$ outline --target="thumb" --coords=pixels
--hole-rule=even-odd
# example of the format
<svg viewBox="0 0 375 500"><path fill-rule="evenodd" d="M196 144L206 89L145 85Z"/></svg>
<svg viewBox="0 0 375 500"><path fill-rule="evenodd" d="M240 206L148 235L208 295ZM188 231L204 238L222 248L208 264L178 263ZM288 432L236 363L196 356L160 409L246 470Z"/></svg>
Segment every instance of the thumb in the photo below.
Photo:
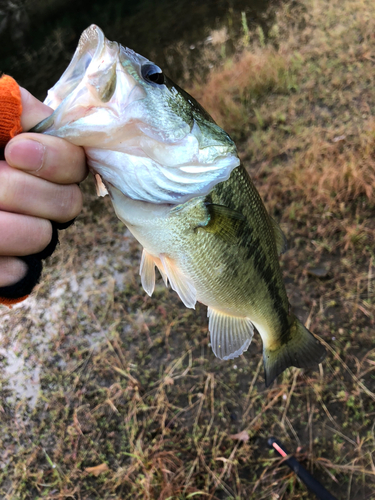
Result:
<svg viewBox="0 0 375 500"><path fill-rule="evenodd" d="M22 108L21 123L23 131L28 131L38 123L53 113L53 109L46 105L41 102L37 99L29 92L25 88L20 87L21 96L22 102Z"/></svg>

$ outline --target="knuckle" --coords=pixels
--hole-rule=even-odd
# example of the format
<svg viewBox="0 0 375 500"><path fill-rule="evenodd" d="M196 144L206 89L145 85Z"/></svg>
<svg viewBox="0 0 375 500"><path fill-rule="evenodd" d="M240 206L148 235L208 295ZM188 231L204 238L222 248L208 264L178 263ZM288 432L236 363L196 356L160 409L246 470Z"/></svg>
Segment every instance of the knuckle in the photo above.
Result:
<svg viewBox="0 0 375 500"><path fill-rule="evenodd" d="M75 185L71 185L63 186L63 195L61 200L60 209L58 220L62 222L66 222L72 219L77 216L80 212L82 208L83 201L81 192L78 186L74 184Z"/></svg>
<svg viewBox="0 0 375 500"><path fill-rule="evenodd" d="M50 222L50 221L44 219L40 219L38 220L39 224L38 233L38 237L36 241L36 245L38 246L39 251L43 250L49 243L51 241L52 233L52 226Z"/></svg>
<svg viewBox="0 0 375 500"><path fill-rule="evenodd" d="M52 228L51 224L48 220L36 218L28 227L24 229L24 241L25 249L24 254L36 253L41 251L48 245L51 240L52 234Z"/></svg>
<svg viewBox="0 0 375 500"><path fill-rule="evenodd" d="M7 212L0 212L0 232L2 236L0 240L0 256L20 256L34 254L44 249L50 241L52 236L52 228L51 223L47 220L35 217L31 217Z"/></svg>
<svg viewBox="0 0 375 500"><path fill-rule="evenodd" d="M7 206L12 199L12 188L14 184L12 177L12 173L14 173L12 168L7 166L4 162L1 162L0 169L0 204L3 206Z"/></svg>
<svg viewBox="0 0 375 500"><path fill-rule="evenodd" d="M66 170L66 180L70 182L79 182L83 180L85 176L86 170L86 158L84 152L82 148L66 142L67 148L66 146L65 154L64 163L70 166Z"/></svg>
<svg viewBox="0 0 375 500"><path fill-rule="evenodd" d="M83 149L68 142L61 138L46 136L44 139L44 144L46 147L46 153L43 166L43 171L38 174L51 181L66 185L80 181L84 178L86 170L86 162Z"/></svg>

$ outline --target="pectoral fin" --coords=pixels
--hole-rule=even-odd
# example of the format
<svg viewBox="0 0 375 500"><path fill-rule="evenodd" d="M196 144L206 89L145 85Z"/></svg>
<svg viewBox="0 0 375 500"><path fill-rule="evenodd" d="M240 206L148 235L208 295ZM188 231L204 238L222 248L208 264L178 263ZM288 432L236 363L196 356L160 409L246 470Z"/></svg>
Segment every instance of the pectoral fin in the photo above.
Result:
<svg viewBox="0 0 375 500"><path fill-rule="evenodd" d="M243 229L245 229L246 218L242 214L224 206L208 203L205 204L209 215L209 219L207 224L197 227L216 235L228 243L233 242L239 232Z"/></svg>
<svg viewBox="0 0 375 500"><path fill-rule="evenodd" d="M194 286L191 282L181 271L173 260L162 254L160 256L160 260L163 266L165 272L169 280L172 289L177 292L180 298L186 307L195 309L196 297L196 290Z"/></svg>
<svg viewBox="0 0 375 500"><path fill-rule="evenodd" d="M149 296L152 296L155 286L155 264L159 271L166 286L168 286L168 277L163 265L160 259L152 255L145 249L143 249L141 260L140 269L141 282L144 289Z"/></svg>
<svg viewBox="0 0 375 500"><path fill-rule="evenodd" d="M225 360L233 359L239 356L249 348L253 335L253 326L250 320L245 318L231 316L209 307L207 314L209 318L209 327L212 349L215 355L219 358Z"/></svg>
<svg viewBox="0 0 375 500"><path fill-rule="evenodd" d="M141 259L140 270L141 282L144 289L149 296L152 296L155 286L155 264L154 259L144 248Z"/></svg>

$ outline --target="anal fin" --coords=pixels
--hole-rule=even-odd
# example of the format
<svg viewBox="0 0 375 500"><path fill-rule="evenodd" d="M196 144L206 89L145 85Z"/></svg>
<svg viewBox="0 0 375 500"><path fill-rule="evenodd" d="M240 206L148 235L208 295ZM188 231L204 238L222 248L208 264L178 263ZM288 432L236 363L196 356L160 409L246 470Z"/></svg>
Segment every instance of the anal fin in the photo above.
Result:
<svg viewBox="0 0 375 500"><path fill-rule="evenodd" d="M209 307L208 306L209 327L212 349L215 355L219 358L225 360L233 359L239 356L249 348L253 335L253 325L248 318L231 316Z"/></svg>
<svg viewBox="0 0 375 500"><path fill-rule="evenodd" d="M186 307L195 309L196 297L196 290L194 286L191 282L180 270L173 260L166 256L162 254L160 256L160 260L171 285L172 289L177 292L180 298Z"/></svg>

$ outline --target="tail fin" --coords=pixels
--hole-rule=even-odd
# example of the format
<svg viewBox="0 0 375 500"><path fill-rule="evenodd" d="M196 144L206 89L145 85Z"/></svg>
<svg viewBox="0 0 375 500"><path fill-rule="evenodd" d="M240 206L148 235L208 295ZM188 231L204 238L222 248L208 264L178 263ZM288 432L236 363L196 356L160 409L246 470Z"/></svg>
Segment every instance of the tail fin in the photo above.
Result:
<svg viewBox="0 0 375 500"><path fill-rule="evenodd" d="M281 343L276 349L270 349L264 348L263 355L265 374L265 382L267 387L273 382L275 378L287 368L293 366L300 368L307 368L318 364L322 362L326 355L326 351L324 347L304 326L295 316L290 329L288 338L285 343Z"/></svg>

